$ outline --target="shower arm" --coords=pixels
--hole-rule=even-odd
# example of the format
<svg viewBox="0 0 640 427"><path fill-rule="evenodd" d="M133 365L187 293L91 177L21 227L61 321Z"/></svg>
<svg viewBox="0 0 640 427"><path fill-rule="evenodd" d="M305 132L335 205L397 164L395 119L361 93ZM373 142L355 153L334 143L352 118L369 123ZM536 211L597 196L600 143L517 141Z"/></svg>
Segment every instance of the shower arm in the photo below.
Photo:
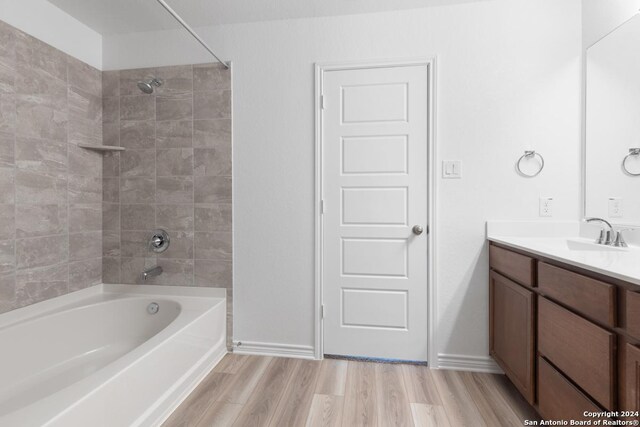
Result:
<svg viewBox="0 0 640 427"><path fill-rule="evenodd" d="M185 30L191 34L215 59L227 69L230 67L218 57L208 45L176 12L167 4L165 0L156 0L171 16L183 26Z"/></svg>

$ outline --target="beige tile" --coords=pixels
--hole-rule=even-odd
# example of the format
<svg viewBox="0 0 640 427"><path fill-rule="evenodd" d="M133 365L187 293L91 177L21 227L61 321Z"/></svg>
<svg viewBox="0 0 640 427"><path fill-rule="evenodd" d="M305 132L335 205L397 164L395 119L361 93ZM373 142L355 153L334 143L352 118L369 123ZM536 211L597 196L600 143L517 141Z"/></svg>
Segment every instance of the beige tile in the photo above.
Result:
<svg viewBox="0 0 640 427"><path fill-rule="evenodd" d="M102 131L103 137L102 145L113 146L120 146L120 125L119 121L114 123L103 123L102 127ZM133 122L125 122L129 124Z"/></svg>
<svg viewBox="0 0 640 427"><path fill-rule="evenodd" d="M104 97L102 100L102 111L103 123L118 123L120 119L120 97Z"/></svg>
<svg viewBox="0 0 640 427"><path fill-rule="evenodd" d="M156 120L160 121L169 120L173 121L178 120L191 120L193 117L193 97L191 93L184 94L158 95L156 101Z"/></svg>
<svg viewBox="0 0 640 427"><path fill-rule="evenodd" d="M232 171L231 148L230 143L228 146L208 149L204 149L196 148L194 151L194 174L200 176L231 176Z"/></svg>
<svg viewBox="0 0 640 427"><path fill-rule="evenodd" d="M15 95L2 95L0 98L0 131L2 132L9 133L13 135L16 131L17 116L16 105L17 104Z"/></svg>
<svg viewBox="0 0 640 427"><path fill-rule="evenodd" d="M103 202L118 203L120 200L120 178L102 178L102 198Z"/></svg>
<svg viewBox="0 0 640 427"><path fill-rule="evenodd" d="M168 95L189 93L193 91L193 67L190 65L180 65L178 66L172 66L160 67L156 69L156 76L162 80L163 84L157 88L155 92L159 98Z"/></svg>
<svg viewBox="0 0 640 427"><path fill-rule="evenodd" d="M15 138L13 134L5 133L0 133L0 168L13 168L15 165L15 152L14 148L15 144Z"/></svg>
<svg viewBox="0 0 640 427"><path fill-rule="evenodd" d="M170 205L157 205L156 216L156 227L172 231L186 231L193 230L194 224L194 212L193 205L189 204L185 205L179 204L174 204Z"/></svg>
<svg viewBox="0 0 640 427"><path fill-rule="evenodd" d="M51 266L20 271L16 273L16 294L17 306L22 307L68 293L68 279L69 271L67 262Z"/></svg>
<svg viewBox="0 0 640 427"><path fill-rule="evenodd" d="M212 260L219 260L230 261L232 258L232 232L195 232L195 259Z"/></svg>
<svg viewBox="0 0 640 427"><path fill-rule="evenodd" d="M70 174L91 176L99 178L101 175L103 160L102 154L94 151L79 147L74 143L70 143L68 146L68 171ZM91 144L100 145L98 142L87 142Z"/></svg>
<svg viewBox="0 0 640 427"><path fill-rule="evenodd" d="M0 240L11 239L15 238L15 206L10 204L0 204Z"/></svg>
<svg viewBox="0 0 640 427"><path fill-rule="evenodd" d="M193 175L194 171L194 153L192 148L172 148L170 149L158 149L156 153L157 176L186 176Z"/></svg>
<svg viewBox="0 0 640 427"><path fill-rule="evenodd" d="M156 175L156 167L155 150L151 149L149 150L130 150L120 153L120 167L121 177L125 178L132 177L141 177L143 176L152 177Z"/></svg>
<svg viewBox="0 0 640 427"><path fill-rule="evenodd" d="M40 237L16 240L16 265L17 269L25 269L55 265L68 261L68 248L69 244L67 235L59 235L57 236Z"/></svg>
<svg viewBox="0 0 640 427"><path fill-rule="evenodd" d="M156 138L157 148L190 148L193 144L193 121L189 120L182 121L165 121L157 122L156 127Z"/></svg>
<svg viewBox="0 0 640 427"><path fill-rule="evenodd" d="M70 292L86 288L95 285L100 284L102 280L102 258L96 258L92 259L88 259L69 263L69 290Z"/></svg>
<svg viewBox="0 0 640 427"><path fill-rule="evenodd" d="M156 183L154 178L146 177L134 177L130 178L122 178L120 185L120 195L122 203L154 203L156 199Z"/></svg>
<svg viewBox="0 0 640 427"><path fill-rule="evenodd" d="M102 279L103 283L112 284L117 284L121 283L120 272L120 258L111 258L103 257L102 260Z"/></svg>
<svg viewBox="0 0 640 427"><path fill-rule="evenodd" d="M103 228L103 223L102 218L103 206L99 203L94 204L74 205L69 205L69 232L73 233L77 232L96 231L101 231Z"/></svg>
<svg viewBox="0 0 640 427"><path fill-rule="evenodd" d="M132 121L130 122L122 122L120 126L120 146L130 149L136 149L155 148L155 121Z"/></svg>
<svg viewBox="0 0 640 427"><path fill-rule="evenodd" d="M16 131L17 135L34 138L61 141L66 141L67 137L68 111L66 97L61 98L42 95L36 96L32 96L16 95Z"/></svg>
<svg viewBox="0 0 640 427"><path fill-rule="evenodd" d="M85 120L96 128L101 128L103 117L103 101L100 95L98 95L85 91L81 89L72 87L68 91L67 95L68 99L69 116L70 120Z"/></svg>
<svg viewBox="0 0 640 427"><path fill-rule="evenodd" d="M67 82L67 55L61 51L23 32L18 32L16 40L16 59L19 64L23 64L31 68L38 69L43 71L50 75L50 77Z"/></svg>
<svg viewBox="0 0 640 427"><path fill-rule="evenodd" d="M38 68L33 68L26 64L18 62L16 67L15 84L15 93L23 95L48 95L63 98L67 90L67 86L65 82L61 80L51 78L50 74L43 70Z"/></svg>
<svg viewBox="0 0 640 427"><path fill-rule="evenodd" d="M158 265L163 268L163 272L161 275L148 280L148 284L171 286L193 286L193 265L194 261L191 259L158 259Z"/></svg>
<svg viewBox="0 0 640 427"><path fill-rule="evenodd" d="M211 63L209 64L204 64L194 65L193 69L194 81L194 88L200 91L214 91L218 90L231 89L231 75L230 70L217 63Z"/></svg>
<svg viewBox="0 0 640 427"><path fill-rule="evenodd" d="M170 241L170 246L165 252L158 254L158 258L189 259L193 259L194 253L194 232L190 231L169 231Z"/></svg>
<svg viewBox="0 0 640 427"><path fill-rule="evenodd" d="M66 177L53 177L29 171L16 170L15 187L16 203L21 204L63 204L67 202L67 181ZM2 181L0 175L0 182Z"/></svg>
<svg viewBox="0 0 640 427"><path fill-rule="evenodd" d="M116 152L108 152L102 155L102 177L116 177L120 176L120 153Z"/></svg>
<svg viewBox="0 0 640 427"><path fill-rule="evenodd" d="M33 138L17 137L15 144L15 159L17 168L23 171L29 171L43 175L62 176L67 173L67 162L68 158L66 141L57 141L37 139Z"/></svg>
<svg viewBox="0 0 640 427"><path fill-rule="evenodd" d="M196 286L205 287L231 288L233 283L233 270L231 261L205 260L195 260L195 268L194 273Z"/></svg>
<svg viewBox="0 0 640 427"><path fill-rule="evenodd" d="M15 271L15 240L0 240L0 276L4 276Z"/></svg>
<svg viewBox="0 0 640 427"><path fill-rule="evenodd" d="M13 273L4 275L0 275L0 313L7 312L17 308L16 296L15 289L15 274Z"/></svg>
<svg viewBox="0 0 640 427"><path fill-rule="evenodd" d="M193 192L193 178L185 176L186 177L157 177L157 202L165 204L176 203L193 203L194 199Z"/></svg>
<svg viewBox="0 0 640 427"><path fill-rule="evenodd" d="M130 231L122 232L120 237L121 255L122 257L132 258L139 257L137 258L155 257L155 253L151 252L148 246L148 242L153 229L152 227L147 231Z"/></svg>
<svg viewBox="0 0 640 427"><path fill-rule="evenodd" d="M120 121L137 121L154 120L156 115L155 97L147 95L135 95L131 96L124 96L120 97Z"/></svg>
<svg viewBox="0 0 640 427"><path fill-rule="evenodd" d="M93 95L100 97L102 96L102 84L103 80L101 71L77 59L67 55L68 77L68 84L72 87L78 88Z"/></svg>
<svg viewBox="0 0 640 427"><path fill-rule="evenodd" d="M15 173L13 168L0 168L0 203L9 204L13 204L15 200Z"/></svg>
<svg viewBox="0 0 640 427"><path fill-rule="evenodd" d="M84 144L99 145L103 145L102 134L102 123L94 123L86 119L75 117L70 117L67 128L68 132L68 142L75 145ZM101 154L99 153L95 153L88 150L94 156Z"/></svg>
<svg viewBox="0 0 640 427"><path fill-rule="evenodd" d="M114 203L102 202L102 230L120 230L120 203Z"/></svg>
<svg viewBox="0 0 640 427"><path fill-rule="evenodd" d="M16 57L15 51L16 45L16 39L18 30L11 26L3 22L0 22L0 94L14 93L14 89Z"/></svg>
<svg viewBox="0 0 640 427"><path fill-rule="evenodd" d="M232 231L232 204L217 204L205 205L199 204L195 206L195 223L194 227L195 231Z"/></svg>
<svg viewBox="0 0 640 427"><path fill-rule="evenodd" d="M121 230L140 230L151 231L155 223L156 207L152 204L121 204Z"/></svg>
<svg viewBox="0 0 640 427"><path fill-rule="evenodd" d="M194 106L193 117L197 120L206 119L231 118L231 90L223 90L221 91L200 91L194 92Z"/></svg>
<svg viewBox="0 0 640 427"><path fill-rule="evenodd" d="M121 254L121 245L120 238L121 234L120 230L102 230L102 255L105 257L119 257Z"/></svg>
<svg viewBox="0 0 640 427"><path fill-rule="evenodd" d="M102 256L102 235L101 231L96 232L88 232L69 234L69 260L72 261L82 260L92 258L98 258Z"/></svg>
<svg viewBox="0 0 640 427"><path fill-rule="evenodd" d="M68 188L69 203L76 204L81 204L100 203L102 199L102 178L91 176L69 175Z"/></svg>
<svg viewBox="0 0 640 427"><path fill-rule="evenodd" d="M114 71L102 71L102 93L104 97L114 97L120 95L120 91L119 87L120 83L120 73L119 69Z"/></svg>
<svg viewBox="0 0 640 427"><path fill-rule="evenodd" d="M68 214L66 205L51 204L49 205L20 205L16 205L15 232L17 238L39 237L63 234L67 232L68 228Z"/></svg>
<svg viewBox="0 0 640 427"><path fill-rule="evenodd" d="M231 177L199 176L195 176L195 203L232 203L232 181Z"/></svg>

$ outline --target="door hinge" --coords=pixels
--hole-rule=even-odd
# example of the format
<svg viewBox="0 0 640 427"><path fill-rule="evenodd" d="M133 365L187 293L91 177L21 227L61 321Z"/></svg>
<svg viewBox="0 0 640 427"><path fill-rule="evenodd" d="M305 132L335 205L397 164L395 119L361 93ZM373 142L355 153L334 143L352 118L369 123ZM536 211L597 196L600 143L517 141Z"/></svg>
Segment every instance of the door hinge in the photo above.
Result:
<svg viewBox="0 0 640 427"><path fill-rule="evenodd" d="M320 312L320 318L323 319L324 319L325 315L324 305L321 305Z"/></svg>
<svg viewBox="0 0 640 427"><path fill-rule="evenodd" d="M325 213L325 205L324 200L321 200L320 203L320 213L323 214Z"/></svg>
<svg viewBox="0 0 640 427"><path fill-rule="evenodd" d="M323 111L325 108L325 99L324 95L321 95L320 98L320 107Z"/></svg>

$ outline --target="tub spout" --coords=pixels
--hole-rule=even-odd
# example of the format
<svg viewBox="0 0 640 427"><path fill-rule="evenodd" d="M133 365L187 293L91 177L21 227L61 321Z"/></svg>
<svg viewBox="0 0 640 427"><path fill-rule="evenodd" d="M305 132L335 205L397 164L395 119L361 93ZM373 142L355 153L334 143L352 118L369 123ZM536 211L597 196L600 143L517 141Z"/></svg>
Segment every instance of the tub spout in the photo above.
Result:
<svg viewBox="0 0 640 427"><path fill-rule="evenodd" d="M145 281L150 278L158 276L163 273L163 270L161 266L156 266L156 267L149 269L145 270L142 274L144 281Z"/></svg>

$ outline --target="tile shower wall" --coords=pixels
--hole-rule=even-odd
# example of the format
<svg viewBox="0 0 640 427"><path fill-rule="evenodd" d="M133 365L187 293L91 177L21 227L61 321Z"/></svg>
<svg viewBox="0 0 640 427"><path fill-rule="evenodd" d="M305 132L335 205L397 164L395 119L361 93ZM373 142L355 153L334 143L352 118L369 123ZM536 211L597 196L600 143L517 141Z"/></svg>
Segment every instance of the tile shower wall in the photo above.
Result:
<svg viewBox="0 0 640 427"><path fill-rule="evenodd" d="M104 144L125 147L127 151L106 155L103 160L103 279L105 283L143 284L142 270L159 264L165 271L161 276L150 279L147 283L164 285L222 287L227 289L230 317L232 304L232 179L231 130L231 89L230 72L217 64L114 71L103 72L103 124ZM157 256L148 250L149 233L156 228L166 229L171 239L170 249ZM135 83L149 76L156 76L165 83L152 94L143 94ZM231 317L228 324L231 340Z"/></svg>
<svg viewBox="0 0 640 427"><path fill-rule="evenodd" d="M101 279L101 255L102 194L101 181L102 159L99 154L77 147L78 143L102 144L101 72L0 21L0 313L100 283Z"/></svg>

